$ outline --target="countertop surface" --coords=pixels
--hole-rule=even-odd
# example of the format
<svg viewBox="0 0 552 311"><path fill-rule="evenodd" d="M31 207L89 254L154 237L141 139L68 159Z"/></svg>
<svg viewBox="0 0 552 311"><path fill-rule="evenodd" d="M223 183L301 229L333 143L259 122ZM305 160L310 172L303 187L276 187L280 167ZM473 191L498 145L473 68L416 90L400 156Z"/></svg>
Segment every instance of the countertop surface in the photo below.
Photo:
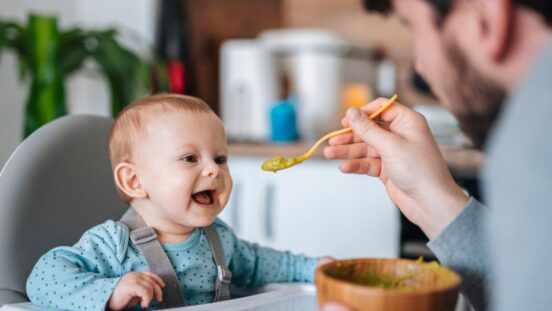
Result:
<svg viewBox="0 0 552 311"><path fill-rule="evenodd" d="M248 156L270 158L276 155L281 155L287 157L300 155L308 151L313 143L304 143L282 144L243 143L229 143L229 155L244 156ZM457 174L461 174L465 176L476 176L483 162L484 158L483 153L477 150L463 147L458 147L440 146L443 157L450 170ZM312 158L317 159L324 159L323 150L326 145L323 144L317 149Z"/></svg>

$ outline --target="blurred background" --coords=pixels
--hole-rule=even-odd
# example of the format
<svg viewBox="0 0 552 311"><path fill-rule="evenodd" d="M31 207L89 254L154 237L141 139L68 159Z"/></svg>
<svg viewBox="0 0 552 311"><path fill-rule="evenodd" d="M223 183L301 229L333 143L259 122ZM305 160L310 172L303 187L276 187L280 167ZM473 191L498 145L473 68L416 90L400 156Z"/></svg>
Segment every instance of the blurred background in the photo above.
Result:
<svg viewBox="0 0 552 311"><path fill-rule="evenodd" d="M324 160L320 153L300 166L274 175L260 171L260 163L276 154L287 156L302 154L314 139L340 127L339 122L346 108L362 105L379 96L399 95L399 101L425 114L455 177L466 189L477 196L477 172L483 156L472 149L459 130L455 119L439 107L424 82L413 70L409 32L393 17L366 14L359 0L19 0L0 2L0 35L0 165L4 164L23 138L43 123L65 114L94 114L114 117L122 107L136 98L155 92L175 92L197 96L205 100L224 121L230 144L230 165L235 184L230 204L221 216L244 238L277 247L315 255L330 255L338 257L431 257L422 234L398 213L378 180L359 176L345 176L337 170L338 162Z"/></svg>

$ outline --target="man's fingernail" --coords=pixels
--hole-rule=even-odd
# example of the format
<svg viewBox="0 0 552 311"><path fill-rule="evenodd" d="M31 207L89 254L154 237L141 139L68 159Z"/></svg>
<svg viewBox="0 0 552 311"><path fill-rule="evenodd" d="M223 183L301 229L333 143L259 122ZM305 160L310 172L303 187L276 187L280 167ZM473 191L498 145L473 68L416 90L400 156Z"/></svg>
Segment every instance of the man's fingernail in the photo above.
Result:
<svg viewBox="0 0 552 311"><path fill-rule="evenodd" d="M348 120L354 122L360 120L362 117L362 112L357 108L352 108L348 110L347 115Z"/></svg>

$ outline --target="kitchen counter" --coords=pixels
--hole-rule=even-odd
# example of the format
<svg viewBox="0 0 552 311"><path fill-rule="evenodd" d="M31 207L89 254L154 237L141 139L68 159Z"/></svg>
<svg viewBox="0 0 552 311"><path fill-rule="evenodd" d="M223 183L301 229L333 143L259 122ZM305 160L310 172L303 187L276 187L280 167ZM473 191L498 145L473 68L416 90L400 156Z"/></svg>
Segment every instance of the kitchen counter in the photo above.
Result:
<svg viewBox="0 0 552 311"><path fill-rule="evenodd" d="M483 164L484 156L482 152L478 150L469 148L453 147L449 147L441 146L440 148L443 156L447 165L454 175L459 176L477 178L479 171Z"/></svg>
<svg viewBox="0 0 552 311"><path fill-rule="evenodd" d="M305 143L281 144L277 144L231 143L229 146L229 155L263 157L268 159L276 155L281 155L285 157L293 156L297 156L308 151L312 143ZM474 149L458 147L441 146L440 149L447 165L454 174L469 177L476 177L484 159L482 152ZM323 153L324 144L315 151L312 158L324 159Z"/></svg>

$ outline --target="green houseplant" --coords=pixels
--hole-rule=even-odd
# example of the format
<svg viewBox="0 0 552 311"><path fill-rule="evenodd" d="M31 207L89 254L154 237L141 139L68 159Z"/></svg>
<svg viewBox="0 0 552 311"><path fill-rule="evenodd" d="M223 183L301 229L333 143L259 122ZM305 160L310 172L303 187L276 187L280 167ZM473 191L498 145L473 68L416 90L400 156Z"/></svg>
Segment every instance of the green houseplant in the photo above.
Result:
<svg viewBox="0 0 552 311"><path fill-rule="evenodd" d="M20 79L30 78L30 89L26 103L25 124L24 133L26 137L39 127L52 120L67 113L65 97L65 81L73 73L83 68L85 61L90 60L94 61L100 71L107 80L111 91L111 105L112 115L116 116L122 108L136 98L149 90L151 82L148 61L142 59L136 54L122 45L117 40L117 32L113 30L98 31L75 28L62 31L58 28L57 18L51 16L29 15L26 25L11 21L0 21L0 54L7 49L14 51L18 58Z"/></svg>

